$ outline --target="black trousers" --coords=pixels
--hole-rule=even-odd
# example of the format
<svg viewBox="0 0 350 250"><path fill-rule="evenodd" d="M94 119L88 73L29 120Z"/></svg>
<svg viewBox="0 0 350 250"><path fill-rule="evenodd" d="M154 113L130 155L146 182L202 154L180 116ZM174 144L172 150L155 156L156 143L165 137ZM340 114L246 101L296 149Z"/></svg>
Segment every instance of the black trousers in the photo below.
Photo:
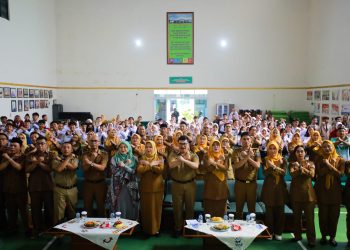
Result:
<svg viewBox="0 0 350 250"><path fill-rule="evenodd" d="M35 192L30 192L31 202L31 208L33 224L34 229L34 233L37 233L41 231L49 228L53 226L53 215L54 217L53 208L53 192L51 191L39 191ZM42 209L44 209L44 213L42 213Z"/></svg>

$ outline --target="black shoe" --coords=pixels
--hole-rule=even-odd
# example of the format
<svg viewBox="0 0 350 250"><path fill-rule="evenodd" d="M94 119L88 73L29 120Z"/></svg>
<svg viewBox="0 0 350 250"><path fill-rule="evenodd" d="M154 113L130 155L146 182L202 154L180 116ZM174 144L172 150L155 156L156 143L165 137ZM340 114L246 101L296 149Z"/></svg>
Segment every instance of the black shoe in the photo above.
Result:
<svg viewBox="0 0 350 250"><path fill-rule="evenodd" d="M293 242L297 242L302 240L302 237L295 237L291 239Z"/></svg>
<svg viewBox="0 0 350 250"><path fill-rule="evenodd" d="M334 247L338 246L337 245L337 243L335 239L333 238L329 240L329 244Z"/></svg>
<svg viewBox="0 0 350 250"><path fill-rule="evenodd" d="M350 249L350 240L347 244L347 248Z"/></svg>
<svg viewBox="0 0 350 250"><path fill-rule="evenodd" d="M315 248L315 244L316 246L315 242L308 242L308 247L311 248Z"/></svg>
<svg viewBox="0 0 350 250"><path fill-rule="evenodd" d="M320 241L321 246L322 245L326 245L327 243L327 239L326 238L322 238Z"/></svg>
<svg viewBox="0 0 350 250"><path fill-rule="evenodd" d="M173 235L171 235L175 238L179 238L181 235L181 231L174 231Z"/></svg>

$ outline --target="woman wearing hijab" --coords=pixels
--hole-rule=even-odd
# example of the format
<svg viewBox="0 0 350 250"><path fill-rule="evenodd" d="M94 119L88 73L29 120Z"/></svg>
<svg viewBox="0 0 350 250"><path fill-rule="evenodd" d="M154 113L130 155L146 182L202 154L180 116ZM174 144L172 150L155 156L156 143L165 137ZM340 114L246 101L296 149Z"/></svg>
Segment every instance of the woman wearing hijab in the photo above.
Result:
<svg viewBox="0 0 350 250"><path fill-rule="evenodd" d="M290 197L293 209L294 231L294 240L298 241L302 239L302 223L301 225L302 217L303 211L305 216L306 222L306 233L309 247L315 247L316 236L315 232L314 215L314 211L315 205L317 201L315 191L312 185L312 180L315 175L315 167L314 162L305 159L306 152L303 146L296 146L292 154L295 156L296 161L290 163L290 173L292 177L291 186Z"/></svg>
<svg viewBox="0 0 350 250"><path fill-rule="evenodd" d="M311 135L309 140L306 145L306 151L309 156L309 159L314 162L315 162L321 151L322 139L320 133L317 131L313 131Z"/></svg>
<svg viewBox="0 0 350 250"><path fill-rule="evenodd" d="M212 140L209 147L208 151L204 159L204 168L206 172L204 176L204 187L203 196L204 202L204 209L205 213L209 213L213 216L223 217L225 213L226 209L226 204L229 193L227 183L227 172L228 166L225 162L225 158L223 148L222 150L221 143L217 140Z"/></svg>
<svg viewBox="0 0 350 250"><path fill-rule="evenodd" d="M196 179L203 179L204 171L205 173L204 166L204 156L206 155L208 148L208 141L207 136L203 134L199 134L196 138L196 144L193 149L194 153L196 153L199 158L199 167L197 170L197 175Z"/></svg>
<svg viewBox="0 0 350 250"><path fill-rule="evenodd" d="M294 162L295 160L295 156L291 153L293 152L295 147L299 145L303 146L303 144L301 140L300 134L297 132L293 134L292 138L290 143L288 143L289 161L289 162L293 161Z"/></svg>
<svg viewBox="0 0 350 250"><path fill-rule="evenodd" d="M265 220L270 232L274 236L276 240L282 240L282 234L284 225L285 217L284 210L284 206L287 201L287 191L286 184L284 180L284 177L286 173L286 168L287 164L286 160L282 157L278 143L275 141L270 141L267 146L267 155L265 158L265 162L263 172L265 177L262 189L261 198L264 203L266 207L266 214Z"/></svg>
<svg viewBox="0 0 350 250"><path fill-rule="evenodd" d="M109 155L109 159L110 159L117 153L118 145L120 144L120 140L118 136L117 137L117 133L116 129L112 128L111 127L108 131L107 137L104 143L104 146Z"/></svg>
<svg viewBox="0 0 350 250"><path fill-rule="evenodd" d="M163 174L164 164L163 157L158 155L156 146L155 142L151 141L146 141L145 148L145 154L141 158L137 169L137 173L140 177L140 190L141 212L141 217L142 227L144 232L149 235L155 235L159 234L160 224L161 222L162 204L164 189L164 182L162 174Z"/></svg>
<svg viewBox="0 0 350 250"><path fill-rule="evenodd" d="M142 140L140 135L135 133L131 137L131 142L132 152L136 159L140 158L144 153L145 149L145 145L141 143Z"/></svg>
<svg viewBox="0 0 350 250"><path fill-rule="evenodd" d="M139 208L139 193L138 184L136 176L136 160L132 152L131 146L128 142L124 141L119 144L118 151L115 156L111 159L111 164L110 162L112 176L111 177L111 184L109 188L108 195L108 199L110 207L110 211L113 212L120 211L123 218L134 220L138 220Z"/></svg>
<svg viewBox="0 0 350 250"><path fill-rule="evenodd" d="M279 147L280 152L281 154L284 145L283 144L283 140L280 134L280 131L276 128L274 128L270 133L269 138L266 144L267 145L268 143L272 141L276 141Z"/></svg>
<svg viewBox="0 0 350 250"><path fill-rule="evenodd" d="M319 210L319 222L322 238L320 242L322 245L327 244L327 236L329 236L329 244L336 247L337 243L335 240L336 233L339 216L342 195L341 176L344 172L344 160L338 155L332 142L328 140L326 140L322 143L320 155L316 163L316 176L315 189L317 197Z"/></svg>
<svg viewBox="0 0 350 250"><path fill-rule="evenodd" d="M234 173L232 165L233 150L230 146L230 141L228 137L222 136L220 139L221 146L224 152L225 160L228 167L227 174L227 179L232 180L234 179Z"/></svg>
<svg viewBox="0 0 350 250"><path fill-rule="evenodd" d="M173 135L172 148L171 147L172 151L174 151L176 153L180 152L179 151L179 147L178 138L183 135L183 132L180 130L176 130L178 131L175 131Z"/></svg>

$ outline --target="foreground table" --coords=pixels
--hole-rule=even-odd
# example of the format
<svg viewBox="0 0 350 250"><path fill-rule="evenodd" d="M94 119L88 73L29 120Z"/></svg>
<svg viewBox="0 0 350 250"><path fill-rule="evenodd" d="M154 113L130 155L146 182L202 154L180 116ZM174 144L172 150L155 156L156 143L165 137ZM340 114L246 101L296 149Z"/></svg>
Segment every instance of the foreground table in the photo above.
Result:
<svg viewBox="0 0 350 250"><path fill-rule="evenodd" d="M133 234L135 227L139 222L124 219L120 219L125 227L119 229L111 227L117 219L93 218L89 218L84 221L75 219L58 225L46 232L48 234L60 237L65 236L69 236L71 239L71 249L82 250L99 250L103 249L116 250L117 248L117 241L120 236L130 236ZM93 221L101 224L109 222L110 227L104 227L86 228L83 223L87 221Z"/></svg>
<svg viewBox="0 0 350 250"><path fill-rule="evenodd" d="M268 230L266 226L260 221L255 224L248 224L244 221L240 220L235 220L233 224L241 226L241 230L237 231L233 231L230 226L230 229L226 231L215 231L211 228L217 223L203 223L199 225L195 225L187 224L184 228L183 232L183 236L189 238L203 238L203 249L237 249L241 250L245 249L253 242L255 238L267 238L272 237ZM232 223L224 223L231 226Z"/></svg>

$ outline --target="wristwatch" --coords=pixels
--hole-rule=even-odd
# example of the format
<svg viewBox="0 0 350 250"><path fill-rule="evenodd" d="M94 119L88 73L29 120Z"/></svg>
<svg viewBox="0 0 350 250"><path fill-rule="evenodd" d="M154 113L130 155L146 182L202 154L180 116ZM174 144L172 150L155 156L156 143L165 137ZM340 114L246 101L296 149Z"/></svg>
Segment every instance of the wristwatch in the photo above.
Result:
<svg viewBox="0 0 350 250"><path fill-rule="evenodd" d="M93 168L94 167L94 163L92 162L91 161L90 167Z"/></svg>

